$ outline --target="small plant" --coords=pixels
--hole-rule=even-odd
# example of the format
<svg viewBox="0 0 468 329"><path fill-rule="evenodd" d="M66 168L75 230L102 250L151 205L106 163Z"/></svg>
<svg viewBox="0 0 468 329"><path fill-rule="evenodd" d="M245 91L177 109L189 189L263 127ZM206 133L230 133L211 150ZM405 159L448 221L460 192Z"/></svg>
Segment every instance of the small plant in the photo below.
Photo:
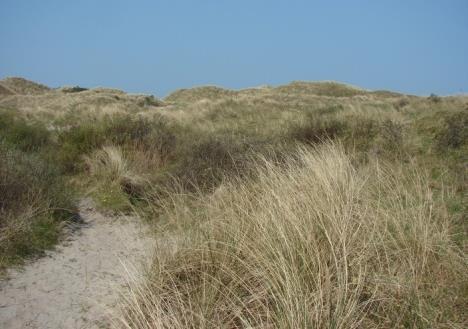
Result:
<svg viewBox="0 0 468 329"><path fill-rule="evenodd" d="M431 102L436 103L440 103L442 99L441 98L441 97L433 93L432 92L428 98Z"/></svg>

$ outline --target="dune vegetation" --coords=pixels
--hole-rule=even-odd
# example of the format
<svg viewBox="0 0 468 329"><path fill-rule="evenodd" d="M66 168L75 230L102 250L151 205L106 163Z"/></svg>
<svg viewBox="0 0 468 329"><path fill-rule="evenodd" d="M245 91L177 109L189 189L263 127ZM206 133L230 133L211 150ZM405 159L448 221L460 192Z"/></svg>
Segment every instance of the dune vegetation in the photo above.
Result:
<svg viewBox="0 0 468 329"><path fill-rule="evenodd" d="M74 220L76 200L85 195L91 196L102 210L137 214L152 227L157 244L154 261L143 282L130 287L111 323L115 328L464 328L468 323L465 311L468 307L466 178L468 146L468 96L422 97L383 91L371 91L333 82L297 82L277 87L268 86L234 91L211 86L179 90L161 100L149 95L128 94L116 89L71 87L54 89L19 78L0 80L0 269L4 269L54 246L64 233L61 228Z"/></svg>

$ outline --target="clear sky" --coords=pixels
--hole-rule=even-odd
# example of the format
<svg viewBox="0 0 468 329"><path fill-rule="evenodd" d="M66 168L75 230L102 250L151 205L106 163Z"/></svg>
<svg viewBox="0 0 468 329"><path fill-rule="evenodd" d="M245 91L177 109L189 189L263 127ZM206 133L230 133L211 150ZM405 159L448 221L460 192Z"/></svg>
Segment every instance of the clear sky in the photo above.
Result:
<svg viewBox="0 0 468 329"><path fill-rule="evenodd" d="M163 96L176 89L200 85L212 84L230 88L240 88L266 84L275 85L287 83L293 80L336 80L371 89L385 89L423 95L433 93L441 95L468 92L468 0L331 0L326 1L224 0L169 0L165 1L75 0L0 0L0 78L7 76L22 76L54 87L63 85L100 86L116 87L131 92L143 92Z"/></svg>

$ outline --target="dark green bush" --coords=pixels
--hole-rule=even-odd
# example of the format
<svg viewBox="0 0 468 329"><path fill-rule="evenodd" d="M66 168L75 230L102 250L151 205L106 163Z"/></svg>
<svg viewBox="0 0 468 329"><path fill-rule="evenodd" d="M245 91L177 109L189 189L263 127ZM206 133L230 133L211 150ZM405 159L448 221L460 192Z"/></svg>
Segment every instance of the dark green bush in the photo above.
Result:
<svg viewBox="0 0 468 329"><path fill-rule="evenodd" d="M374 142L375 137L379 134L380 128L378 122L370 118L363 116L355 115L357 116L348 117L347 120L348 124L348 128L345 133L344 138L346 145L354 150L361 151L368 151Z"/></svg>
<svg viewBox="0 0 468 329"><path fill-rule="evenodd" d="M62 88L62 92L67 93L75 93L85 91L89 90L87 89L89 88L85 88L78 86L73 86L75 87Z"/></svg>
<svg viewBox="0 0 468 329"><path fill-rule="evenodd" d="M403 143L403 128L400 124L388 119L381 124L380 135L387 146L391 150L398 150Z"/></svg>
<svg viewBox="0 0 468 329"><path fill-rule="evenodd" d="M59 133L58 140L59 148L55 154L57 161L61 168L67 172L75 172L82 169L82 156L101 146L106 140L106 136L103 127L97 124L90 123L86 123L79 126L73 127L68 130Z"/></svg>
<svg viewBox="0 0 468 329"><path fill-rule="evenodd" d="M410 104L409 100L405 98L401 98L396 102L394 103L394 107L398 110L400 110L404 108L405 107Z"/></svg>
<svg viewBox="0 0 468 329"><path fill-rule="evenodd" d="M137 105L142 106L159 106L163 103L161 101L156 98L152 95L148 95L150 96L145 96L145 97L137 102Z"/></svg>
<svg viewBox="0 0 468 329"><path fill-rule="evenodd" d="M467 143L468 139L468 112L459 112L446 116L444 119L444 125L440 131L436 135L437 146L439 150L454 149L459 148Z"/></svg>
<svg viewBox="0 0 468 329"><path fill-rule="evenodd" d="M1 236L0 251L0 268L23 257L39 252L55 243L59 234L59 222L70 217L74 211L70 190L66 186L58 168L53 164L47 162L37 154L26 153L16 149L8 144L0 142L0 232Z"/></svg>
<svg viewBox="0 0 468 329"><path fill-rule="evenodd" d="M160 156L163 161L167 161L175 151L176 149L177 140L176 133L172 127L170 127L166 121L160 118L156 121L152 123L152 130L150 134L146 135L144 139L140 142L146 149L156 153Z"/></svg>
<svg viewBox="0 0 468 329"><path fill-rule="evenodd" d="M0 200L0 208L3 212L7 211L10 212L16 209L22 209L32 197L37 201L43 201L53 206L53 208L70 208L70 193L65 186L64 180L58 167L54 164L46 161L38 155L26 153L0 142L0 195L2 196Z"/></svg>
<svg viewBox="0 0 468 329"><path fill-rule="evenodd" d="M304 124L292 126L290 135L294 140L311 144L321 143L329 139L333 140L338 139L344 144L346 148L363 153L367 152L373 149L379 153L392 154L401 153L403 142L403 134L401 125L391 120L386 120L381 123L369 117L358 115L343 117L338 117L326 114L317 114L317 112L313 112L308 115L307 121ZM334 113L333 111L328 113Z"/></svg>
<svg viewBox="0 0 468 329"><path fill-rule="evenodd" d="M21 150L29 152L38 150L50 142L50 132L42 125L38 123L28 123L23 119L5 110L0 110L0 137L3 141L12 145Z"/></svg>
<svg viewBox="0 0 468 329"><path fill-rule="evenodd" d="M71 128L60 133L58 139L60 147L57 153L58 161L64 170L68 172L76 172L83 169L83 165L82 161L83 155L88 154L94 150L99 148L106 144L111 144L131 148L138 147L150 151L158 152L163 157L167 157L173 150L175 146L175 136L171 128L163 118L158 118L150 120L136 116L124 115L116 115L111 117L107 117L100 121L96 122L88 122Z"/></svg>
<svg viewBox="0 0 468 329"><path fill-rule="evenodd" d="M248 143L236 140L232 137L220 136L208 136L199 141L187 146L183 153L178 155L180 160L175 171L174 176L181 182L183 186L189 189L196 187L204 190L208 190L214 188L221 182L224 177L233 175L238 176L244 175L248 169L249 155L254 147Z"/></svg>
<svg viewBox="0 0 468 329"><path fill-rule="evenodd" d="M302 124L293 126L291 129L291 137L295 140L305 143L320 143L329 139L335 139L343 135L348 127L345 122L334 117L325 115L319 115L312 113L307 116L306 122Z"/></svg>
<svg viewBox="0 0 468 329"><path fill-rule="evenodd" d="M440 103L442 101L441 97L440 97L437 95L433 93L432 92L428 98L431 102L436 103Z"/></svg>
<svg viewBox="0 0 468 329"><path fill-rule="evenodd" d="M338 105L334 105L325 107L317 108L319 109L313 110L314 114L321 115L328 115L335 114L344 110L344 109L343 105L339 104Z"/></svg>
<svg viewBox="0 0 468 329"><path fill-rule="evenodd" d="M117 116L104 123L103 128L107 141L119 146L129 145L133 146L136 144L150 150L155 150L162 154L166 155L171 152L175 144L175 135L165 119L161 117L150 120L140 117L135 117L124 115L122 116Z"/></svg>
<svg viewBox="0 0 468 329"><path fill-rule="evenodd" d="M153 123L146 119L139 117L133 117L125 115L118 115L108 119L104 120L102 129L107 139L111 142L117 145L122 145L129 142L142 141L152 132L153 128Z"/></svg>

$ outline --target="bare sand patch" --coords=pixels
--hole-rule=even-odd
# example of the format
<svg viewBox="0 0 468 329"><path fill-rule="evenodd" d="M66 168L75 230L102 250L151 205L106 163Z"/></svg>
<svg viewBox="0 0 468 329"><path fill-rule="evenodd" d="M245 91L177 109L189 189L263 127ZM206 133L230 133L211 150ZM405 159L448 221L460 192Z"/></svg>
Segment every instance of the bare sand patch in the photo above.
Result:
<svg viewBox="0 0 468 329"><path fill-rule="evenodd" d="M145 226L139 219L131 216L106 216L96 211L91 200L85 199L80 204L80 214L84 223L65 241L53 251L48 252L46 256L28 264L21 269L10 270L7 279L0 282L0 328L98 328L102 327L108 313L118 303L120 289L128 284L127 278L132 277L127 271L142 271L142 267L150 260L153 247L153 240L149 235Z"/></svg>

